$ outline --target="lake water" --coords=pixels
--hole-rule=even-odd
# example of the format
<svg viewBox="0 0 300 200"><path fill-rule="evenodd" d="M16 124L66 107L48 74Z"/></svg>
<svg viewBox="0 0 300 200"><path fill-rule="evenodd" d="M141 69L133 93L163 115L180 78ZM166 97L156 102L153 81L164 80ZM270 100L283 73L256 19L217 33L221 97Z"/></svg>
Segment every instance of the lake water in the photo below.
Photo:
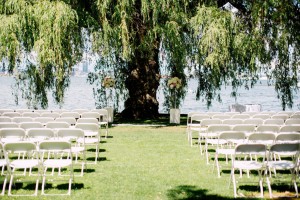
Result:
<svg viewBox="0 0 300 200"><path fill-rule="evenodd" d="M281 104L278 98L273 86L267 86L266 81L262 81L262 84L258 84L253 88L249 90L241 88L239 91L238 99L236 100L230 96L231 91L231 87L223 88L221 92L222 103L213 100L212 106L208 109L205 102L200 101L196 101L195 93L196 85L196 81L189 81L189 89L184 102L180 107L181 113L185 114L191 111L223 111L221 112L229 111L229 106L236 103L243 104L260 104L263 111L278 111L282 110ZM72 77L70 87L67 89L65 97L65 102L62 108L69 110L83 108L91 109L95 108L95 101L93 97L92 86L88 84L85 77ZM26 108L26 101L19 99L19 105L15 105L14 98L12 94L12 90L13 78L9 77L0 77L0 89L1 93L0 98L1 108L11 108L15 109L20 108ZM299 94L295 94L294 103L294 107L291 109L286 109L294 111L299 110L300 104ZM165 113L162 106L163 100L162 91L159 90L157 95L160 104L159 111L161 113ZM59 109L59 106L55 104L51 95L49 95L49 105L48 109Z"/></svg>

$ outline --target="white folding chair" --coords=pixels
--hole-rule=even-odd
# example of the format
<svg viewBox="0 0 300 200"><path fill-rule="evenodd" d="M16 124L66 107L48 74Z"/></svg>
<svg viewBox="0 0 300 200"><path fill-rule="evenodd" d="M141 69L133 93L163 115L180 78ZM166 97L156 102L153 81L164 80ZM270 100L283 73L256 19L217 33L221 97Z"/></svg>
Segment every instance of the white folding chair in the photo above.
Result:
<svg viewBox="0 0 300 200"><path fill-rule="evenodd" d="M281 119L285 121L285 120L289 118L289 115L287 114L275 114L270 117L273 119Z"/></svg>
<svg viewBox="0 0 300 200"><path fill-rule="evenodd" d="M252 124L238 124L240 125L236 125L232 127L232 130L235 131L241 131L245 133L246 137L248 137L251 133L255 132L256 128L256 126Z"/></svg>
<svg viewBox="0 0 300 200"><path fill-rule="evenodd" d="M79 118L76 123L94 123L98 125L99 122L97 118Z"/></svg>
<svg viewBox="0 0 300 200"><path fill-rule="evenodd" d="M75 155L75 163L73 164L77 164L81 165L81 171L80 176L83 176L84 170L84 169L86 166L86 153L85 138L83 130L78 128L61 128L63 129L58 129L57 136L59 141L67 141L71 143L71 150L73 154L74 157ZM81 158L79 161L79 157Z"/></svg>
<svg viewBox="0 0 300 200"><path fill-rule="evenodd" d="M248 173L251 169L252 170L258 171L259 177L260 193L260 197L263 197L263 180L262 173L265 169L266 148L267 147L263 144L241 144L236 146L235 151L233 158L231 172L231 177L230 175L233 184L234 196L236 199L237 195L237 183L235 177L235 170L240 170L240 173L242 173L242 170L247 170ZM262 160L258 159L253 159L248 155L255 156L260 156Z"/></svg>
<svg viewBox="0 0 300 200"><path fill-rule="evenodd" d="M203 127L201 125L201 121L205 119L210 119L210 116L206 114L202 114L196 113L198 114L193 113L190 117L190 121L189 119L187 126L187 130L188 140L192 147L193 143L193 138L192 134L194 131L199 132Z"/></svg>
<svg viewBox="0 0 300 200"><path fill-rule="evenodd" d="M266 120L264 119L269 119L270 118L270 114L264 113L266 114L261 113L260 114L256 114L252 116L253 119L257 119L255 118Z"/></svg>
<svg viewBox="0 0 300 200"><path fill-rule="evenodd" d="M297 177L297 171L299 167L297 164L300 148L300 144L298 143L283 143L281 144L276 144L272 145L269 151L269 158L267 164L268 171L270 175L270 178L267 177L267 181L268 185L270 198L273 198L271 183L272 182L275 182L275 178L277 175L277 170L289 170L291 173L292 179L291 177L295 190L296 196L298 199L298 194L297 181L296 183ZM273 159L277 156L278 156L282 158L285 157L292 158L292 160L286 159L275 160ZM282 180L285 178L280 177L276 177L276 181ZM273 169L275 176L271 176ZM272 181L269 180L273 179Z"/></svg>
<svg viewBox="0 0 300 200"><path fill-rule="evenodd" d="M4 144L4 147L5 155L8 167L7 169L8 171L8 175L10 176L10 180L9 184L8 193L9 196L37 196L38 191L39 177L40 179L39 167L40 165L36 146L34 143L25 141L21 141L19 142L9 142ZM27 168L29 171L29 176L33 175L32 170L33 168L37 169L36 180L35 192L31 195L27 194L12 194L12 187L15 181L14 180L15 176L26 176ZM24 173L20 174L16 172L19 170L24 170ZM25 180L16 178L16 181L20 181L20 179L23 183L24 181ZM21 152L23 155L21 158L20 155Z"/></svg>
<svg viewBox="0 0 300 200"><path fill-rule="evenodd" d="M109 137L108 136L108 127L109 123L111 120L110 118L113 116L109 116L109 113L107 109L97 109L95 112L99 113L100 117L99 124L101 129L102 126L106 127L105 128L105 138Z"/></svg>
<svg viewBox="0 0 300 200"><path fill-rule="evenodd" d="M54 121L46 123L46 126L44 127L49 128L56 130L60 128L69 128L70 126L70 124L66 122L57 121Z"/></svg>
<svg viewBox="0 0 300 200"><path fill-rule="evenodd" d="M222 124L222 120L220 119L203 119L202 121L201 119L200 126L202 127L198 128L195 128L195 131L198 131L198 142L200 150L201 155L203 154L202 143L203 139L205 143L205 140L207 133L208 126L213 125L217 125Z"/></svg>
<svg viewBox="0 0 300 200"><path fill-rule="evenodd" d="M286 133L280 133L276 136L275 141L275 143L299 143L300 141L300 133L290 132Z"/></svg>
<svg viewBox="0 0 300 200"><path fill-rule="evenodd" d="M39 144L39 153L42 165L43 171L43 177L41 194L44 195L70 195L71 193L71 187L73 179L74 179L73 174L73 159L71 149L71 144L70 142L62 141L44 141ZM52 183L54 181L53 179L55 174L53 169L58 169L57 177L58 176L65 176L69 177L68 180L68 191L66 194L56 193L57 194L51 193L45 193L45 186L47 182L47 177L51 176ZM50 174L47 172L48 168L52 169ZM67 170L65 172L63 175L62 170L63 168ZM57 180L58 181L62 181L61 179Z"/></svg>
<svg viewBox="0 0 300 200"><path fill-rule="evenodd" d="M226 132L221 132L218 138L218 142L215 154L215 164L217 169L218 177L221 177L221 169L220 171L221 166L219 163L219 155L224 155L226 159L226 164L228 164L228 156L232 157L234 155L235 147L236 145L244 143L246 137L244 132L236 131L224 131Z"/></svg>
<svg viewBox="0 0 300 200"><path fill-rule="evenodd" d="M85 136L84 141L82 139L78 139L78 143L82 144L85 143L86 146L93 145L95 146L95 161L92 163L96 164L99 156L99 151L100 137L100 133L99 127L97 124L91 123L77 123L74 128L78 128L83 130ZM87 148L86 149L87 151Z"/></svg>
<svg viewBox="0 0 300 200"><path fill-rule="evenodd" d="M218 138L220 133L225 131L229 131L231 130L231 126L230 125L222 124L213 124L215 125L210 125L208 126L205 138L205 151L207 164L209 164L209 145L213 146L214 145L216 146L218 143Z"/></svg>
<svg viewBox="0 0 300 200"><path fill-rule="evenodd" d="M4 148L2 143L0 141L0 164L1 172L1 176L4 176L3 185L2 187L2 191L0 195L3 196L5 194L5 190L8 176L5 173L4 175L4 170L6 166L7 168L7 162L4 156L4 152L3 148Z"/></svg>
<svg viewBox="0 0 300 200"><path fill-rule="evenodd" d="M231 117L234 119L249 119L251 116L249 114L245 114L241 113L242 114L236 114Z"/></svg>
<svg viewBox="0 0 300 200"><path fill-rule="evenodd" d="M89 112L85 112L81 113L81 118L93 118L100 119L100 114L97 112L87 111Z"/></svg>

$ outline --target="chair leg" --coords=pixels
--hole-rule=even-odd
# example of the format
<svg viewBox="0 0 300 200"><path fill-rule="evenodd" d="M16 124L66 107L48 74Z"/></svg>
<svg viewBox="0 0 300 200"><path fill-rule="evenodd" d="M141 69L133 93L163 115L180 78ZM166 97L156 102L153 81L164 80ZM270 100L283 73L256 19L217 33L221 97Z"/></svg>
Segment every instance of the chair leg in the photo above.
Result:
<svg viewBox="0 0 300 200"><path fill-rule="evenodd" d="M3 188L2 189L1 196L4 196L5 192L6 185L7 181L7 176L6 174L3 184Z"/></svg>
<svg viewBox="0 0 300 200"><path fill-rule="evenodd" d="M235 179L234 170L234 168L231 172L231 176L233 185L234 194L234 198L237 198L237 188Z"/></svg>

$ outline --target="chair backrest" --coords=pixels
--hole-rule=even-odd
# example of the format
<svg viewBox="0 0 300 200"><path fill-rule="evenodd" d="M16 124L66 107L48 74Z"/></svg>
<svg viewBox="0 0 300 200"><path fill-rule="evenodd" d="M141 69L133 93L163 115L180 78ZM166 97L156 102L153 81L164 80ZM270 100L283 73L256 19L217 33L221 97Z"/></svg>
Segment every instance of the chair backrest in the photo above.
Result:
<svg viewBox="0 0 300 200"><path fill-rule="evenodd" d="M281 127L279 131L280 133L283 132L300 132L300 125L285 125Z"/></svg>
<svg viewBox="0 0 300 200"><path fill-rule="evenodd" d="M36 117L40 117L40 113L34 112L26 112L22 113L22 116L25 117L30 117L35 118Z"/></svg>
<svg viewBox="0 0 300 200"><path fill-rule="evenodd" d="M200 126L206 126L214 124L222 124L222 120L220 119L203 119L200 124L202 125Z"/></svg>
<svg viewBox="0 0 300 200"><path fill-rule="evenodd" d="M33 118L29 117L13 117L12 120L12 122L18 123L25 122L32 122L33 120Z"/></svg>
<svg viewBox="0 0 300 200"><path fill-rule="evenodd" d="M279 132L280 128L280 126L278 125L272 125L264 124L259 126L258 126L256 130L258 132L271 132L275 133Z"/></svg>
<svg viewBox="0 0 300 200"><path fill-rule="evenodd" d="M16 109L15 112L17 112L21 114L25 112L33 112L33 110L27 109Z"/></svg>
<svg viewBox="0 0 300 200"><path fill-rule="evenodd" d="M274 118L272 118L264 120L264 124L271 124L280 125L284 125L284 123L285 123L283 119L277 118L278 119Z"/></svg>
<svg viewBox="0 0 300 200"><path fill-rule="evenodd" d="M283 143L279 144L275 144L270 147L270 157L274 152L277 155L294 156L298 154L300 150L300 143Z"/></svg>
<svg viewBox="0 0 300 200"><path fill-rule="evenodd" d="M209 115L204 113L204 112L197 111L199 112L196 111L194 112L189 112L187 115L187 124L190 123L191 123L191 118L192 116L197 114L202 115L202 114L207 115ZM210 116L209 117L210 119Z"/></svg>
<svg viewBox="0 0 300 200"><path fill-rule="evenodd" d="M290 118L295 119L300 119L300 113L296 113L292 115L291 114Z"/></svg>
<svg viewBox="0 0 300 200"><path fill-rule="evenodd" d="M75 128L78 128L83 130L86 137L87 136L94 136L98 137L99 135L99 125L98 125L94 123L76 123Z"/></svg>
<svg viewBox="0 0 300 200"><path fill-rule="evenodd" d="M95 112L99 113L100 117L100 121L103 121L108 122L109 118L108 110L106 109L94 109L93 112Z"/></svg>
<svg viewBox="0 0 300 200"><path fill-rule="evenodd" d="M273 144L275 140L275 136L276 137L274 133L267 133L259 132L261 133L255 132L257 133L253 133L248 136L248 143L252 143L267 144Z"/></svg>
<svg viewBox="0 0 300 200"><path fill-rule="evenodd" d="M222 124L211 124L213 125L209 125L207 129L207 132L210 133L214 133L218 132L229 131L231 130L231 126L230 125Z"/></svg>
<svg viewBox="0 0 300 200"><path fill-rule="evenodd" d="M300 118L290 118L285 121L285 125L300 125Z"/></svg>
<svg viewBox="0 0 300 200"><path fill-rule="evenodd" d="M26 135L26 133L24 129L20 128L2 128L0 131L0 137L2 142L7 143L5 142L10 142L21 141L25 139Z"/></svg>
<svg viewBox="0 0 300 200"><path fill-rule="evenodd" d="M248 119L244 119L243 125L244 124L252 124L256 126L258 126L262 124L263 124L264 120L260 118L250 118Z"/></svg>
<svg viewBox="0 0 300 200"><path fill-rule="evenodd" d="M193 114L190 118L190 123L199 123L199 125L201 121L205 119L210 119L210 116L206 114Z"/></svg>
<svg viewBox="0 0 300 200"><path fill-rule="evenodd" d="M251 116L248 114L244 114L240 113L242 114L237 114L232 116L233 119L249 119Z"/></svg>
<svg viewBox="0 0 300 200"><path fill-rule="evenodd" d="M244 141L246 137L244 132L236 131L223 131L225 132L221 132L219 136L219 141L224 141L229 142L233 144L239 144L244 143Z"/></svg>
<svg viewBox="0 0 300 200"><path fill-rule="evenodd" d="M210 118L215 119L219 119L222 120L229 119L233 116L226 114L216 114L214 115Z"/></svg>
<svg viewBox="0 0 300 200"><path fill-rule="evenodd" d="M24 129L26 130L32 128L42 128L44 127L42 123L38 122L23 122L19 124L19 127Z"/></svg>
<svg viewBox="0 0 300 200"><path fill-rule="evenodd" d="M71 152L71 143L66 141L56 141L50 140L52 141L42 141L39 145L39 151L44 152L56 152L54 153L61 152Z"/></svg>
<svg viewBox="0 0 300 200"><path fill-rule="evenodd" d="M69 128L70 126L70 124L66 122L54 121L46 123L46 126L44 127L54 129L65 128Z"/></svg>
<svg viewBox="0 0 300 200"><path fill-rule="evenodd" d="M51 110L47 110L37 109L38 110L34 110L33 112L38 113L41 115L43 113L51 113L52 111Z"/></svg>
<svg viewBox="0 0 300 200"><path fill-rule="evenodd" d="M93 123L98 124L99 123L98 119L94 118L79 118L77 121L77 123Z"/></svg>
<svg viewBox="0 0 300 200"><path fill-rule="evenodd" d="M85 112L81 113L81 118L94 118L99 119L100 118L100 114L98 112L94 112L88 111L90 112Z"/></svg>
<svg viewBox="0 0 300 200"><path fill-rule="evenodd" d="M265 155L266 153L266 145L262 144L240 144L236 146L235 150L235 154L244 154L248 155L250 154L255 155L259 154L261 155Z"/></svg>
<svg viewBox="0 0 300 200"><path fill-rule="evenodd" d="M3 122L12 122L12 118L11 118L7 116L0 116L0 123Z"/></svg>
<svg viewBox="0 0 300 200"><path fill-rule="evenodd" d="M266 114L260 113L261 114L256 114L251 117L253 118L257 118L265 120L266 119L270 118L270 114Z"/></svg>
<svg viewBox="0 0 300 200"><path fill-rule="evenodd" d="M55 121L60 122L66 122L71 126L76 124L76 119L73 117L62 117L60 118L56 118Z"/></svg>
<svg viewBox="0 0 300 200"><path fill-rule="evenodd" d="M12 109L0 109L0 115L1 115L6 112L14 112L14 110Z"/></svg>
<svg viewBox="0 0 300 200"><path fill-rule="evenodd" d="M74 109L71 111L76 112L80 114L91 111L88 109Z"/></svg>
<svg viewBox="0 0 300 200"><path fill-rule="evenodd" d="M32 153L28 154L26 155L32 155L37 149L36 144L32 142L24 141L20 141L18 142L9 142L4 144L4 150L9 153L30 152Z"/></svg>
<svg viewBox="0 0 300 200"><path fill-rule="evenodd" d="M61 118L66 117L72 117L77 119L80 118L80 114L77 112L62 112L60 115Z"/></svg>
<svg viewBox="0 0 300 200"><path fill-rule="evenodd" d="M300 141L300 134L298 133L280 133L276 136L275 143L299 143Z"/></svg>
<svg viewBox="0 0 300 200"><path fill-rule="evenodd" d="M55 135L52 129L48 128L31 128L33 129L29 129L28 128L27 135L29 139L29 140L40 141L38 142L45 140L51 139L55 139Z"/></svg>
<svg viewBox="0 0 300 200"><path fill-rule="evenodd" d="M281 114L288 115L289 118L291 116L295 113L292 111L280 111L275 114Z"/></svg>
<svg viewBox="0 0 300 200"><path fill-rule="evenodd" d="M44 112L46 113L41 113L41 117L50 117L54 119L59 118L60 117L60 113L56 112Z"/></svg>
<svg viewBox="0 0 300 200"><path fill-rule="evenodd" d="M255 131L256 127L255 125L251 124L238 124L240 125L236 125L232 127L232 130L235 131L243 131L245 133L251 133Z"/></svg>
<svg viewBox="0 0 300 200"><path fill-rule="evenodd" d="M38 122L44 125L46 125L46 123L53 121L54 121L54 118L52 117L37 117L32 119L34 119L34 122Z"/></svg>
<svg viewBox="0 0 300 200"><path fill-rule="evenodd" d="M13 122L0 122L0 129L3 128L18 128L19 126L17 123Z"/></svg>
<svg viewBox="0 0 300 200"><path fill-rule="evenodd" d="M79 138L84 138L84 131L82 129L76 128L61 128L63 129L58 129L57 134L58 139L61 140L59 139L70 141L76 140L75 141Z"/></svg>
<svg viewBox="0 0 300 200"><path fill-rule="evenodd" d="M5 112L1 114L3 115L1 116L3 116L12 117L10 118L15 117L19 117L22 115L20 113L16 112Z"/></svg>
<svg viewBox="0 0 300 200"><path fill-rule="evenodd" d="M270 117L273 119L281 119L285 121L285 120L289 118L289 115L287 114L275 114Z"/></svg>
<svg viewBox="0 0 300 200"><path fill-rule="evenodd" d="M241 119L229 118L231 119L225 119L222 121L224 125L225 124L232 125L243 124L243 120Z"/></svg>

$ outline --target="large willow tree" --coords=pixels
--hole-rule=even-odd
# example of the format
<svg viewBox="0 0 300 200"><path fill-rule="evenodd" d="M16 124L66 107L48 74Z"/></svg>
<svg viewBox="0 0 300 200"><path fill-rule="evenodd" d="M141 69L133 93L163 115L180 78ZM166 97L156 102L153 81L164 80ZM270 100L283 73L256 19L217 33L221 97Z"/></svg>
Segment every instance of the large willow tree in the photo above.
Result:
<svg viewBox="0 0 300 200"><path fill-rule="evenodd" d="M228 1L174 0L122 0L118 1L106 0L0 0L0 58L9 63L8 70L17 74L17 86L23 90L23 97L29 100L29 106L47 106L47 91L52 90L57 103L63 103L64 89L68 86L70 73L73 65L80 60L84 47L85 39L91 38L93 51L101 55L97 68L101 73L90 77L90 81L99 82L98 78L104 76L102 72L111 72L116 79L118 93L127 93L128 97L125 103L125 109L122 113L124 117L133 118L154 118L158 116L158 104L156 93L162 77L181 77L184 86L177 93L180 99L184 98L189 72L193 72L199 81L196 98L204 100L210 105L212 99L216 98L220 100L219 91L222 85L231 85L233 97L241 86L250 87L257 81L259 72L263 71L274 81L276 91L284 109L293 105L293 95L297 85L297 68L299 64L299 43L300 11L299 1L294 0L240 1L235 0L230 2L240 11L236 13L220 8ZM168 79L162 79L165 86L166 102L168 106L170 92L166 85ZM33 52L37 55L35 60L29 59ZM275 63L274 69L270 71L271 63ZM19 68L25 64L27 68ZM94 91L101 93L102 89ZM117 102L120 96L116 95Z"/></svg>

